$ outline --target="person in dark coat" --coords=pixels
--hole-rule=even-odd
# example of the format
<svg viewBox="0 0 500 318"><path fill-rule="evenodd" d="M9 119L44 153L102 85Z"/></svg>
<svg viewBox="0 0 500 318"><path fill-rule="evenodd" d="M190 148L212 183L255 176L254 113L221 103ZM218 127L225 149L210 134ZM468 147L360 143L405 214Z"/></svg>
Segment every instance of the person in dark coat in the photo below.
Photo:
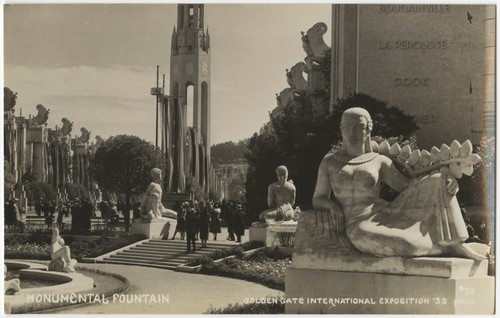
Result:
<svg viewBox="0 0 500 318"><path fill-rule="evenodd" d="M210 233L213 233L214 239L215 242L217 239L217 234L222 232L221 231L221 227L220 223L221 215L221 210L218 204L213 205L213 204L214 203L210 202L208 207L210 214Z"/></svg>
<svg viewBox="0 0 500 318"><path fill-rule="evenodd" d="M54 223L54 218L56 211L56 205L54 201L49 201L46 206L44 216L45 214L45 222L48 227L51 228L53 223Z"/></svg>
<svg viewBox="0 0 500 318"><path fill-rule="evenodd" d="M244 236L245 230L245 215L242 207L239 203L235 208L235 213L233 216L233 224L234 232L236 236L237 240L236 241L237 243L241 243L241 237Z"/></svg>
<svg viewBox="0 0 500 318"><path fill-rule="evenodd" d="M174 208L174 211L178 212L177 223L174 233L171 239L175 239L176 234L180 232L180 239L183 240L185 239L185 230L186 232L185 218L187 211L189 208L189 204L186 202L184 202L179 209Z"/></svg>
<svg viewBox="0 0 500 318"><path fill-rule="evenodd" d="M5 224L9 226L17 226L18 220L17 222L16 213L13 200L10 200L5 204L4 211Z"/></svg>
<svg viewBox="0 0 500 318"><path fill-rule="evenodd" d="M191 244L192 246L192 253L196 252L196 248L195 244L196 240L195 238L196 232L198 227L194 209L189 209L186 215L185 222L186 229L187 243L187 253L191 253Z"/></svg>
<svg viewBox="0 0 500 318"><path fill-rule="evenodd" d="M208 212L209 211L209 207L207 206L206 208L202 209L202 211L199 218L199 236L201 241L202 247L207 247L207 243L209 230L209 224L210 220Z"/></svg>
<svg viewBox="0 0 500 318"><path fill-rule="evenodd" d="M233 226L233 216L235 207L233 201L232 201L225 203L223 206L222 215L228 230L228 236L226 239L230 241L235 241L234 231Z"/></svg>

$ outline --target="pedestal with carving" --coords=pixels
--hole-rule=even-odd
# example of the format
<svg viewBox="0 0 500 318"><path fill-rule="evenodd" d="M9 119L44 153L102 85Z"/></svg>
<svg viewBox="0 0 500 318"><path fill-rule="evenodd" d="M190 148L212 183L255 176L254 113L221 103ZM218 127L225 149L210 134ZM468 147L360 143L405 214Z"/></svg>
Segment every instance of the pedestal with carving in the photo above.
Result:
<svg viewBox="0 0 500 318"><path fill-rule="evenodd" d="M289 247L293 246L295 239L295 234L297 227L297 222L293 221L282 222L284 223L274 224L269 224L261 222L254 222L249 229L249 237L250 241L263 241L266 247L272 247L276 246L285 247Z"/></svg>
<svg viewBox="0 0 500 318"><path fill-rule="evenodd" d="M168 218L163 218L161 219L154 219L150 220L138 219L134 219L131 228L131 233L134 234L144 235L150 239L159 239L161 238L166 239L174 233L177 224L177 220Z"/></svg>

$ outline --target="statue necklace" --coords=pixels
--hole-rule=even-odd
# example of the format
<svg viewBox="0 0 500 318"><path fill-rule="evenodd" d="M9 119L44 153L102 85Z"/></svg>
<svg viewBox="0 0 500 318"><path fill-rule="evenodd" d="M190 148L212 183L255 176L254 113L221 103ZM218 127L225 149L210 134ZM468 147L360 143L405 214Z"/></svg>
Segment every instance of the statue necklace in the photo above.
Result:
<svg viewBox="0 0 500 318"><path fill-rule="evenodd" d="M361 155L353 158L348 156L342 152L335 152L333 155L336 160L341 163L349 165L357 165L365 163L371 161L377 157L379 153L372 152L368 152Z"/></svg>

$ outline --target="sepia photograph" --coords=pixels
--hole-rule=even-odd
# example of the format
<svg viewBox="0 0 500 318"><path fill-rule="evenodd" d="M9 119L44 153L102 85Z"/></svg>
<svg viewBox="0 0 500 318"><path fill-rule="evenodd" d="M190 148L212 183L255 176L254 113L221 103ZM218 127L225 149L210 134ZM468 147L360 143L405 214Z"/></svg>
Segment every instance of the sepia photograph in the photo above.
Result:
<svg viewBox="0 0 500 318"><path fill-rule="evenodd" d="M3 1L4 165L3 217L4 314L486 314L495 315L496 135L496 3L471 4L431 3L179 3L26 3Z"/></svg>

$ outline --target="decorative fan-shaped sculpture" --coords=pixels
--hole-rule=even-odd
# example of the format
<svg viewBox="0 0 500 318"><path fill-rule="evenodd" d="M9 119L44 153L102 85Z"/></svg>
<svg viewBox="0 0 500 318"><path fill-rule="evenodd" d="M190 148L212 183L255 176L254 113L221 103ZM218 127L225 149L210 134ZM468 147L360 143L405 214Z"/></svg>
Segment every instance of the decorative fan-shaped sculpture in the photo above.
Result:
<svg viewBox="0 0 500 318"><path fill-rule="evenodd" d="M455 140L449 145L443 144L439 150L437 147L432 147L430 151L417 149L412 150L408 144L401 148L397 142L391 145L385 140L378 144L372 140L372 149L379 153L387 156L396 163L402 166L412 176L418 176L439 170L441 173L450 174L456 178L461 178L464 174L468 176L472 175L473 169L473 165L480 163L481 157L477 154L472 153L473 149L471 142L467 140L462 144Z"/></svg>

